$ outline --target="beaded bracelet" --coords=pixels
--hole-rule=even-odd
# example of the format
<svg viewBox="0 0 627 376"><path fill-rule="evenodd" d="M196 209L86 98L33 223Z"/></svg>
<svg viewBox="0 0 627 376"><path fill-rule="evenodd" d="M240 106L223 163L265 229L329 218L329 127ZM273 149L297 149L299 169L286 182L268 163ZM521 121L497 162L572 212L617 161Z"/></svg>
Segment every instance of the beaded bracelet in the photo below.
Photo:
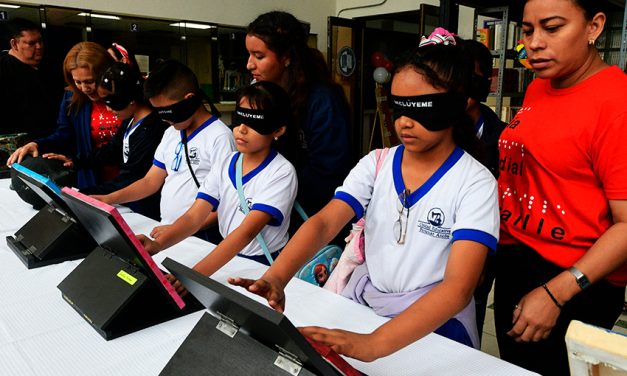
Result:
<svg viewBox="0 0 627 376"><path fill-rule="evenodd" d="M548 288L546 284L543 284L542 286L547 293L551 299L560 310L563 308L563 305L558 302L558 301Z"/></svg>

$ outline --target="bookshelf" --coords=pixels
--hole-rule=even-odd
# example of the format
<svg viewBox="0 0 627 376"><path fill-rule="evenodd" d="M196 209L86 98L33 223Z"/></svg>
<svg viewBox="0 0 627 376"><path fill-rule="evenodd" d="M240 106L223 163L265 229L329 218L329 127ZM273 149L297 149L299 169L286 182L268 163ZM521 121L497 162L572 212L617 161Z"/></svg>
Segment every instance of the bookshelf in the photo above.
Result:
<svg viewBox="0 0 627 376"><path fill-rule="evenodd" d="M627 59L627 1L625 8L624 6L623 13L622 32L620 50L619 65L623 70L627 72L626 57Z"/></svg>
<svg viewBox="0 0 627 376"><path fill-rule="evenodd" d="M526 88L533 77L533 72L525 68L518 62L515 48L522 36L521 28L517 22L511 20L512 12L510 6L496 6L484 8L478 7L474 8L474 21L475 39L485 44L490 50L494 59L494 69L491 92L487 104L492 107L502 120L509 121L511 114L510 108L518 107L522 102Z"/></svg>
<svg viewBox="0 0 627 376"><path fill-rule="evenodd" d="M497 70L496 84L492 91L496 101L495 112L502 117L504 88L503 81L504 81L507 55L507 43L510 36L509 19L509 9L506 5L501 7L479 8L475 8L474 25L474 29L477 33L477 39L483 42L491 51L493 57L497 59L495 66Z"/></svg>
<svg viewBox="0 0 627 376"><path fill-rule="evenodd" d="M627 44L627 10L625 9L608 12L605 30L598 40L596 45L601 56L605 62L611 65L618 65L624 70L626 69L625 64L625 59Z"/></svg>

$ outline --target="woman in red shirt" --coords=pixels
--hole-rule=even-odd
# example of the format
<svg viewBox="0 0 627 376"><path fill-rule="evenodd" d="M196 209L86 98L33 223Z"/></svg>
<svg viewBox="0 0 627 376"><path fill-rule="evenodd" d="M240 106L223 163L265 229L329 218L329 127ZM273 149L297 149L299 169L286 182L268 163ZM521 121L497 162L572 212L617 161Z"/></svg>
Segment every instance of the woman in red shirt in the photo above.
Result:
<svg viewBox="0 0 627 376"><path fill-rule="evenodd" d="M506 360L544 375L568 375L569 371L564 337L570 321L574 319L611 329L622 310L627 279L627 153L623 150L627 136L627 76L619 67L606 65L594 45L604 29L606 17L601 7L604 2L596 0L526 0L522 25L528 59L537 76L527 90L522 108L502 133L499 143L500 161L499 190L501 229L497 259L495 294L495 320L500 356Z"/></svg>

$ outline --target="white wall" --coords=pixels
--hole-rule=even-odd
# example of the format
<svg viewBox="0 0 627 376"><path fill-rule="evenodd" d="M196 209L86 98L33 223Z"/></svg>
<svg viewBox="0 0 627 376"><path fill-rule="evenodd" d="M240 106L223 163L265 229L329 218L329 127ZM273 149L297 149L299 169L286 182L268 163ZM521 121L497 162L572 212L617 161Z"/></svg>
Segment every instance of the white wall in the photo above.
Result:
<svg viewBox="0 0 627 376"><path fill-rule="evenodd" d="M272 10L283 10L292 13L299 19L311 23L311 33L318 34L318 48L326 54L327 22L327 17L334 14L336 0L177 0L55 0L44 0L35 3L31 1L8 0L13 3L22 3L30 5L50 5L90 10L94 12L108 12L117 14L169 19L207 22L237 26L246 26L259 14Z"/></svg>

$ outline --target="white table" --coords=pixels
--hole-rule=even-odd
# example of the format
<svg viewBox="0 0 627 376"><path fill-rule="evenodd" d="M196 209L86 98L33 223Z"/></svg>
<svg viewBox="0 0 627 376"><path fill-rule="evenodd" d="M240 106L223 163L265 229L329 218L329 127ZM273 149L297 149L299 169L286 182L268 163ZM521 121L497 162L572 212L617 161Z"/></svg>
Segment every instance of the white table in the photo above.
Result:
<svg viewBox="0 0 627 376"><path fill-rule="evenodd" d="M0 375L158 375L205 311L198 312L109 341L105 340L65 302L56 286L79 264L79 260L28 270L6 245L5 237L12 234L36 213L31 207L20 200L16 193L8 189L9 181L3 178L0 182L0 297ZM435 334L431 334L394 354L371 363L364 363L347 358L353 366L369 375L531 375L528 371ZM287 303L286 314L296 326L317 325L368 333L388 319L376 315L368 308L299 280L293 280L286 289ZM195 238L191 238L154 257L158 262L168 256L190 267L212 249L213 245ZM266 266L242 258L235 258L212 277L224 284L228 276L260 277ZM127 212L122 215L133 230L139 233L148 233L156 223L138 214ZM265 304L260 297L238 290Z"/></svg>

